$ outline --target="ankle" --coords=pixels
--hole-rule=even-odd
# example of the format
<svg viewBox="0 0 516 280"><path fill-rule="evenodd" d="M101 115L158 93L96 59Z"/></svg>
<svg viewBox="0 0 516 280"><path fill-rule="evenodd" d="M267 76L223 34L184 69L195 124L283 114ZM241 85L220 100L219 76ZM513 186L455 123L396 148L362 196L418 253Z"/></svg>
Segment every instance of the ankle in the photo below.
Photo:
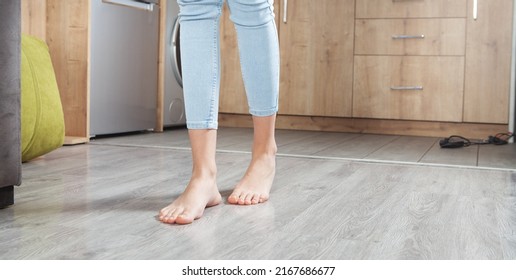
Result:
<svg viewBox="0 0 516 280"><path fill-rule="evenodd" d="M215 179L217 175L217 168L215 167L194 167L193 171L192 172L192 178L208 179Z"/></svg>
<svg viewBox="0 0 516 280"><path fill-rule="evenodd" d="M277 152L277 147L275 143L273 143L273 144L261 146L256 147L258 146L253 147L253 151L252 152L253 156L254 156L275 157Z"/></svg>
<svg viewBox="0 0 516 280"><path fill-rule="evenodd" d="M276 153L273 149L272 151L265 151L257 152L253 152L252 157L252 161L254 161L254 162L258 161L270 164L274 164L275 162L276 157Z"/></svg>

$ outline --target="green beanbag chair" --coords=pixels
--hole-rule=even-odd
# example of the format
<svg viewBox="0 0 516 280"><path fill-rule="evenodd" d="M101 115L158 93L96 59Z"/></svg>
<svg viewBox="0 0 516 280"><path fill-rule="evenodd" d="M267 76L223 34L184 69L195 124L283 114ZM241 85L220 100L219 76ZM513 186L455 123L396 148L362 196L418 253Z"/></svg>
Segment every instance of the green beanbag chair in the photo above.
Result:
<svg viewBox="0 0 516 280"><path fill-rule="evenodd" d="M22 34L21 59L21 123L22 161L25 162L45 154L62 146L64 141L64 119L62 106L56 79L50 56L48 47L46 43L34 37Z"/></svg>

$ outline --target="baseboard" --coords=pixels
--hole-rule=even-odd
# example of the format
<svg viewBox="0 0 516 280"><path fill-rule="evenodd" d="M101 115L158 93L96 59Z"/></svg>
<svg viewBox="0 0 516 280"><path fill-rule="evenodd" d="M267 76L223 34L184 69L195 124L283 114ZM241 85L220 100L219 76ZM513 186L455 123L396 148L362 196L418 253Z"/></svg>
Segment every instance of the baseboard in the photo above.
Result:
<svg viewBox="0 0 516 280"><path fill-rule="evenodd" d="M1 187L0 190L0 209L5 208L9 206L14 204L14 187L12 186L7 186L5 187Z"/></svg>
<svg viewBox="0 0 516 280"><path fill-rule="evenodd" d="M508 128L507 124L454 123L446 122L418 121L396 120L326 117L295 116L281 115L277 115L276 128L281 129L318 131L358 133L400 135L435 137L447 137L451 135L460 135L472 139L484 139L490 135L494 135L500 132L507 132ZM224 127L253 127L252 119L250 115L228 114L221 113L219 116L219 126Z"/></svg>

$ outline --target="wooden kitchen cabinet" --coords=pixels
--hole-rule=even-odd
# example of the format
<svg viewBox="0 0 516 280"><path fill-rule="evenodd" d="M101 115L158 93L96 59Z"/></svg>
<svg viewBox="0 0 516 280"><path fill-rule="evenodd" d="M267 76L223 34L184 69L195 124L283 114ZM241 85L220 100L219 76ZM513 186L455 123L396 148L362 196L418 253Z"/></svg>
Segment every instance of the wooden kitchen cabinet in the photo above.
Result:
<svg viewBox="0 0 516 280"><path fill-rule="evenodd" d="M219 112L225 113L248 114L249 110L248 108L240 65L237 41L237 35L234 26L229 17L229 11L226 4L224 5L221 23L220 33L221 63L221 81L219 101Z"/></svg>
<svg viewBox="0 0 516 280"><path fill-rule="evenodd" d="M464 18L426 19L361 19L356 21L355 38L355 55L405 55L460 56L464 56L465 52L465 38L466 22ZM393 36L400 36L404 34L410 34L418 36L424 35L424 38L405 39L393 39Z"/></svg>
<svg viewBox="0 0 516 280"><path fill-rule="evenodd" d="M421 1L390 1L362 0L357 6L357 15L363 18L356 18L355 42L353 116L359 118L371 118L405 120L462 122L464 78L464 61L466 37L465 0L453 1L454 5L445 10L445 0ZM392 16L402 16L406 18L397 19Z"/></svg>
<svg viewBox="0 0 516 280"><path fill-rule="evenodd" d="M356 18L415 18L450 17L465 17L466 13L466 0L356 0ZM487 2L491 0L483 0Z"/></svg>
<svg viewBox="0 0 516 280"><path fill-rule="evenodd" d="M507 124L509 115L509 94L511 79L511 64L513 1L509 0L481 1L467 0L453 1L438 0L428 1L392 1L365 0L357 2L357 14L355 36L355 60L353 117L370 118ZM478 12L474 12L474 2L478 3ZM393 90L393 88L405 88L402 90Z"/></svg>
<svg viewBox="0 0 516 280"><path fill-rule="evenodd" d="M434 121L460 121L462 117L464 62L464 57L444 56L439 57L423 56L356 56L355 61L355 92L357 93L354 97L354 115L363 118L396 119Z"/></svg>
<svg viewBox="0 0 516 280"><path fill-rule="evenodd" d="M469 1L467 24L466 63L465 73L464 122L508 124L509 116L509 97L511 78L511 59L514 52L512 48L513 6L513 0L478 0L478 13L473 15L473 1Z"/></svg>
<svg viewBox="0 0 516 280"><path fill-rule="evenodd" d="M237 36L235 28L233 23L230 19L230 13L226 3L223 7L220 28L220 39L221 61L221 74L219 104L219 112L223 113L240 114L249 114L249 110L241 70L240 59L238 49ZM274 6L276 23L278 24L279 20L280 5L279 1L275 1Z"/></svg>
<svg viewBox="0 0 516 280"><path fill-rule="evenodd" d="M508 129L512 47L513 0L354 0L336 1L294 0L285 5L285 1L276 1L281 55L280 105L277 124L277 128L431 136L446 136L458 134L473 138L482 138ZM241 81L233 81L237 75L223 78L222 90L232 93L222 99L221 113L220 123L224 126L252 126L248 116ZM235 35L224 30L225 34L223 42L223 73L234 72L239 59L231 42ZM474 19L474 3L478 3L478 13ZM239 90L239 97L233 95Z"/></svg>
<svg viewBox="0 0 516 280"><path fill-rule="evenodd" d="M279 24L281 61L281 72L279 114L290 115L350 117L352 107L353 60L354 0L323 0L319 1L307 0L288 1L287 9L281 11L281 19ZM280 7L285 7L283 0Z"/></svg>
<svg viewBox="0 0 516 280"><path fill-rule="evenodd" d="M284 1L276 1L275 8L279 32L281 61L279 114L290 115L309 115L350 117L351 112L353 57L354 0L298 0L289 2L286 11ZM244 114L248 112L240 70L235 32L228 18L227 9L222 22L222 72L221 85L220 112Z"/></svg>

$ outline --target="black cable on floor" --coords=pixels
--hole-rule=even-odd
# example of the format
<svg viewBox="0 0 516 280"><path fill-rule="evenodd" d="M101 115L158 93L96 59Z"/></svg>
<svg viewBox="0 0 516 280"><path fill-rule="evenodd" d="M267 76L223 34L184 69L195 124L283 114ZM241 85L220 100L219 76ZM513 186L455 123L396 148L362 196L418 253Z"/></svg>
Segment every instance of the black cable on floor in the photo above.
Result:
<svg viewBox="0 0 516 280"><path fill-rule="evenodd" d="M443 139L439 141L440 148L456 148L467 147L473 145L485 145L489 144L498 145L503 145L508 144L509 138L513 137L513 133L509 132L507 133L499 133L494 136L489 136L486 140L478 141L472 141L462 136L457 135L453 135L449 137Z"/></svg>

